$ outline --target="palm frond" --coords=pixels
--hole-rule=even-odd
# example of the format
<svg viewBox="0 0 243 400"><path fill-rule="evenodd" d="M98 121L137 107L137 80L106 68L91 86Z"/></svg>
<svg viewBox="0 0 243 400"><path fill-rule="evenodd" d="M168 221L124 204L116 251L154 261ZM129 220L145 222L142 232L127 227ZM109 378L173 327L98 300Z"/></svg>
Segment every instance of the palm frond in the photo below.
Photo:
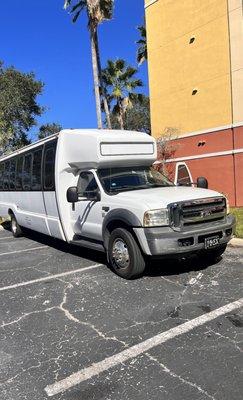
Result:
<svg viewBox="0 0 243 400"><path fill-rule="evenodd" d="M136 93L136 89L144 85L141 79L136 79L135 75L138 72L136 68L127 64L124 59L118 59L114 61L112 60L107 60L107 66L102 70L102 74L103 84L105 88L106 93L110 96L110 107L114 116L116 114L121 116L121 113L125 114L128 109L132 108L134 103L140 102L141 94Z"/></svg>
<svg viewBox="0 0 243 400"><path fill-rule="evenodd" d="M137 42L136 40L136 44L138 44L137 55L137 61L140 66L143 62L147 60L148 56L147 49L147 36L145 24L144 25L138 26L137 29L139 30L140 34L140 38Z"/></svg>

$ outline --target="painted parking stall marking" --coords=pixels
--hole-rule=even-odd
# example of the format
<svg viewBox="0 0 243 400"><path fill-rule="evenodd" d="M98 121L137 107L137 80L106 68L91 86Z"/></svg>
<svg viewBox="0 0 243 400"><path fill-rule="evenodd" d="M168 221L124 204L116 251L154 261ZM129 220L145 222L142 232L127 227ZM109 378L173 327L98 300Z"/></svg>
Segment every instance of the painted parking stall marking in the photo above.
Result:
<svg viewBox="0 0 243 400"><path fill-rule="evenodd" d="M90 266L82 268L57 274L45 276L46 277L39 278L32 280L11 285L0 288L0 292L9 290L14 289L20 287L26 286L42 282L49 281L55 279L59 279L57 278L63 277L74 274L83 272L97 268L101 266L103 266L103 264L95 264Z"/></svg>
<svg viewBox="0 0 243 400"><path fill-rule="evenodd" d="M242 307L243 305L243 298L240 299L200 316L168 330L135 345L119 353L105 359L79 371L70 375L70 376L51 385L48 385L45 389L48 396L53 396L63 392L89 379L118 365L147 352L151 349L176 337L186 333L202 325L219 317Z"/></svg>
<svg viewBox="0 0 243 400"><path fill-rule="evenodd" d="M50 247L48 246L37 246L39 247L34 247L26 249L18 250L9 252L1 253L0 252L0 256L11 255L11 254L22 253L31 251L40 250Z"/></svg>

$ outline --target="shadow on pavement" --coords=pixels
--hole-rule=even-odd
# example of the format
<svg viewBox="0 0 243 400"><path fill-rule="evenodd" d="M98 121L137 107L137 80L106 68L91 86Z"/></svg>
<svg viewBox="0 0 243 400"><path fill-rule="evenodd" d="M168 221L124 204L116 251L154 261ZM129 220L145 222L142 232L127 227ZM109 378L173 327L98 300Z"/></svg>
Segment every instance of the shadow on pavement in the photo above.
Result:
<svg viewBox="0 0 243 400"><path fill-rule="evenodd" d="M164 276L177 275L187 273L193 271L201 271L206 269L210 266L217 264L221 261L222 257L214 261L199 256L193 255L188 257L184 259L170 258L165 258L158 260L153 260L149 261L145 271L145 275L153 277L154 276Z"/></svg>
<svg viewBox="0 0 243 400"><path fill-rule="evenodd" d="M210 266L218 263L223 258L221 257L216 261L211 261L199 256L193 255L184 259L170 258L163 258L155 260L147 260L147 265L143 275L152 277L161 276L166 276L183 274L192 271L199 271L204 270ZM63 241L31 230L25 229L24 232L24 237L48 246L60 251L84 258L96 263L101 263L108 266L106 256L105 254L97 251L69 244ZM8 220L2 224L5 231L10 231L10 224Z"/></svg>

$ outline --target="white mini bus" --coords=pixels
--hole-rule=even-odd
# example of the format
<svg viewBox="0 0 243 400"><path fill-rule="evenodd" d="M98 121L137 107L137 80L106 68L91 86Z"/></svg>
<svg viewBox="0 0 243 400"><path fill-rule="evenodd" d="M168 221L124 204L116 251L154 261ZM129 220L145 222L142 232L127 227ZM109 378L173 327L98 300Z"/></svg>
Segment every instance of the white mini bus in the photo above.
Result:
<svg viewBox="0 0 243 400"><path fill-rule="evenodd" d="M232 235L235 224L234 217L229 214L226 198L222 194L206 189L207 185L205 178L198 178L198 187L176 186L152 167L156 159L156 142L150 135L137 132L101 130L65 130L0 158L0 217L11 217L11 227L14 237L20 236L25 227L79 246L106 252L109 263L116 273L127 279L141 275L144 270L147 257L180 256L199 252L208 257L217 257L223 253Z"/></svg>

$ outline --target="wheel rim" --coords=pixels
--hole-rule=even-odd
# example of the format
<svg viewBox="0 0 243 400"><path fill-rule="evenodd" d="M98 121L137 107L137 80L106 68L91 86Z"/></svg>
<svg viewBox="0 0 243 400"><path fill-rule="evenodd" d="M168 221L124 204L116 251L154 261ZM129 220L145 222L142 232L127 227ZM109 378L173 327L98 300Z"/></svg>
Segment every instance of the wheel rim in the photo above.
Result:
<svg viewBox="0 0 243 400"><path fill-rule="evenodd" d="M115 240L112 247L112 254L113 262L114 260L116 266L120 269L128 267L128 266L130 262L129 252L127 246L127 244L120 238L119 238Z"/></svg>
<svg viewBox="0 0 243 400"><path fill-rule="evenodd" d="M17 231L17 223L15 219L12 219L12 230L15 235Z"/></svg>

